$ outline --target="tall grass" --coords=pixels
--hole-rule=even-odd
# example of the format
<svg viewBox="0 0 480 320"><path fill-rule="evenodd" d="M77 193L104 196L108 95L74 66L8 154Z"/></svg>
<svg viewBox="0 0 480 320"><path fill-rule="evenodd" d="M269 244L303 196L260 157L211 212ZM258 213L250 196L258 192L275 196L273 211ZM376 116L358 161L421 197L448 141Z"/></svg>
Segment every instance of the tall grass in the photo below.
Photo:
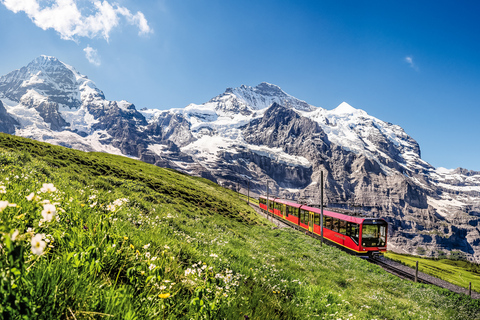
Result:
<svg viewBox="0 0 480 320"><path fill-rule="evenodd" d="M3 318L34 319L353 319L480 319L478 314L479 302L436 288L404 281L386 273L378 267L331 247L323 246L316 240L290 229L273 229L269 222L259 217L234 192L226 190L207 180L191 177L126 158L103 154L81 152L0 134L0 252L0 313Z"/></svg>

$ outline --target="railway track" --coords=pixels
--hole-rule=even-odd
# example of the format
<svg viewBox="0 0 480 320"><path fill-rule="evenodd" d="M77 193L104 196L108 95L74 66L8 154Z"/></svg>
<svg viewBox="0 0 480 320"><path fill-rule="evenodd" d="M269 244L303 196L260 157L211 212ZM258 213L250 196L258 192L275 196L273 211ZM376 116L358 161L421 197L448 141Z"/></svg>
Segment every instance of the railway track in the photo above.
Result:
<svg viewBox="0 0 480 320"><path fill-rule="evenodd" d="M412 280L410 281L415 281L415 270L408 268L403 268L397 267L391 264L389 260L384 258L378 258L374 257L372 258L367 258L366 260L381 267L385 270L403 279ZM438 285L436 284L417 275L417 282L426 284Z"/></svg>

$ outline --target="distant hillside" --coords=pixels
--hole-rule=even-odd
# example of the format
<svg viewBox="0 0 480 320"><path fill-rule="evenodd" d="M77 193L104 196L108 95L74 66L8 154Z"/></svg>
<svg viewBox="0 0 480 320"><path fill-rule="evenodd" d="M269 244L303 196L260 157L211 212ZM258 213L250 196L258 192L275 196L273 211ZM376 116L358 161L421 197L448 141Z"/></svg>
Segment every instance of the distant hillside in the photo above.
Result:
<svg viewBox="0 0 480 320"><path fill-rule="evenodd" d="M101 153L87 153L0 133L0 318L51 319L363 319L479 319L480 302L433 287L404 281L365 261L328 246L321 246L318 241L291 229L276 229L264 219L258 217L236 194L202 178L197 178L120 156Z"/></svg>

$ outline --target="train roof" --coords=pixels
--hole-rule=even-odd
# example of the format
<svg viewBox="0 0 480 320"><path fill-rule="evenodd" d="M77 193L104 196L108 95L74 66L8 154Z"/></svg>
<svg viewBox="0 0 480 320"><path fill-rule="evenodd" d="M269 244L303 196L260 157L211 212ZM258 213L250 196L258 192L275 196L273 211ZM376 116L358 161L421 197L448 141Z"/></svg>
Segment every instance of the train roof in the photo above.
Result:
<svg viewBox="0 0 480 320"><path fill-rule="evenodd" d="M385 221L384 219L380 218L367 218L352 216L335 212L328 210L324 209L323 211L324 215L330 216L336 218L350 222L360 224L365 221L367 224L371 224L375 223L380 220ZM311 207L293 202L290 200L269 197L268 200L287 205L295 208L299 208L305 210L320 214L321 212L320 208ZM259 197L262 198L267 199L264 195Z"/></svg>
<svg viewBox="0 0 480 320"><path fill-rule="evenodd" d="M323 209L323 214L329 216L343 220L355 223L360 224L366 219L359 217L351 216L331 211ZM311 207L304 205L300 207L302 208L301 209L309 211L320 214L322 209L318 208Z"/></svg>

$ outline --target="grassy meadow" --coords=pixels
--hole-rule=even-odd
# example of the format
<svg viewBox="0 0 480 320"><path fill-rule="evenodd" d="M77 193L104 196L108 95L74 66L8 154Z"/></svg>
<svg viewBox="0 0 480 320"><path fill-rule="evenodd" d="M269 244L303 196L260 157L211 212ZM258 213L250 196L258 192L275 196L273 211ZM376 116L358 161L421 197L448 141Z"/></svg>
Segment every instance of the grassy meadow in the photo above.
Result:
<svg viewBox="0 0 480 320"><path fill-rule="evenodd" d="M361 259L320 243L316 240L291 229L275 229L272 224L260 217L235 193L204 179L192 177L124 157L98 153L86 153L0 133L0 319L15 319L260 319L480 319L480 302L436 287L404 281Z"/></svg>
<svg viewBox="0 0 480 320"><path fill-rule="evenodd" d="M429 259L416 256L398 254L393 252L389 252L384 255L388 258L402 263L413 268L416 266L416 261L419 261L419 271L436 277L461 287L468 288L471 281L473 291L474 290L480 293L480 266L462 260L442 259Z"/></svg>

